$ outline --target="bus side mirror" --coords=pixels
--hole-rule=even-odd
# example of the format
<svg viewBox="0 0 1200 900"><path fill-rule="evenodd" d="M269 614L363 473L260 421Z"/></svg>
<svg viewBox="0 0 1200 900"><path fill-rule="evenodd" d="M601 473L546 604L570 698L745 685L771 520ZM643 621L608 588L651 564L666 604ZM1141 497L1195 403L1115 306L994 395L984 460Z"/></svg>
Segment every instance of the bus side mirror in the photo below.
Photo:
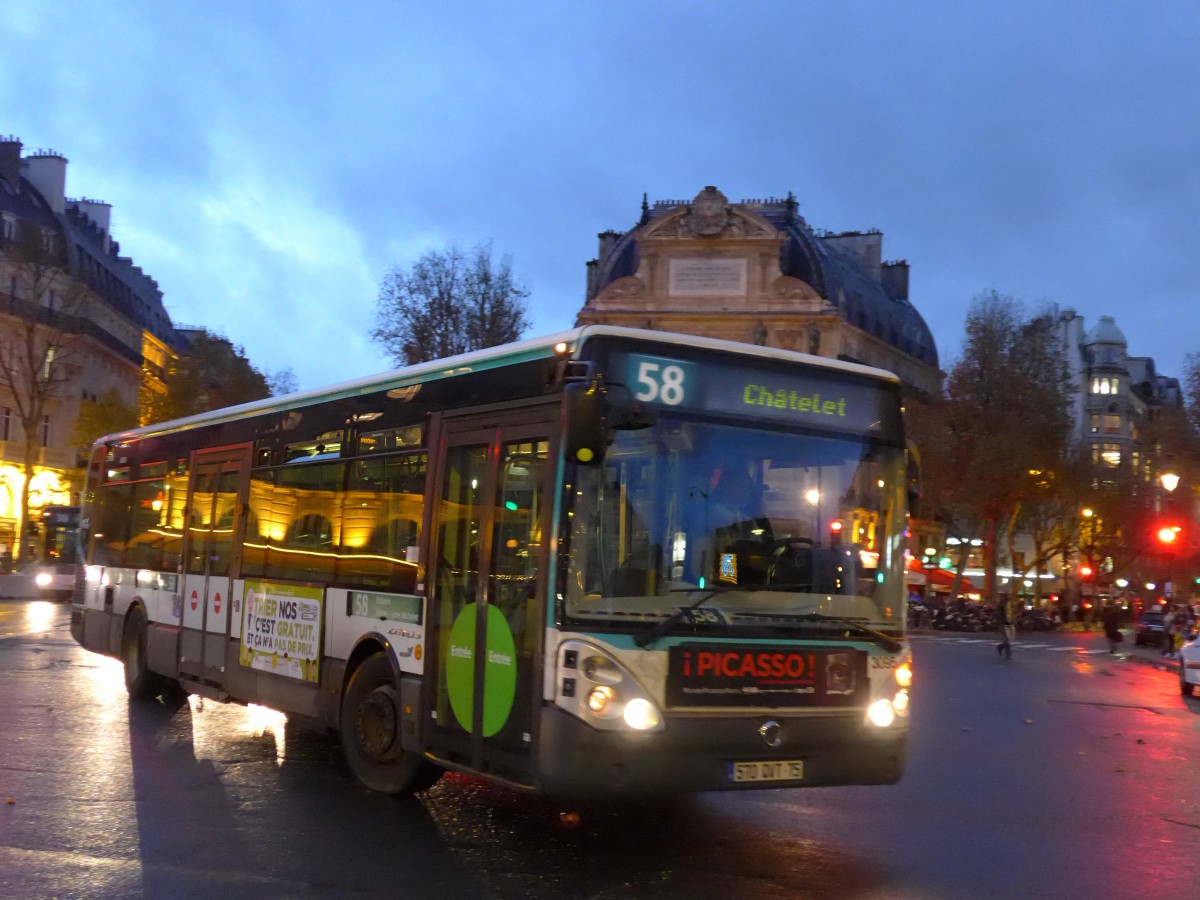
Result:
<svg viewBox="0 0 1200 900"><path fill-rule="evenodd" d="M564 451L567 461L578 464L592 466L601 464L608 439L606 424L606 406L604 389L594 380L587 382L573 382L564 386Z"/></svg>
<svg viewBox="0 0 1200 900"><path fill-rule="evenodd" d="M634 430L652 426L658 420L653 412L634 399L628 388L620 384L603 384L597 380L587 382L573 382L564 386L565 402L564 406L565 424L564 431L565 453L568 461L583 465L600 465L614 430Z"/></svg>

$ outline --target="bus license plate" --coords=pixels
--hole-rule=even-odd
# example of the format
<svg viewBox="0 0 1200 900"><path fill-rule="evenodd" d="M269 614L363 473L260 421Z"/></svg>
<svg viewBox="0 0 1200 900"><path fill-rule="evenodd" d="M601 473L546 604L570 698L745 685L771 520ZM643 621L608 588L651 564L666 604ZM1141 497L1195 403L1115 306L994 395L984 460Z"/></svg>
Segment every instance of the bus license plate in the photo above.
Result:
<svg viewBox="0 0 1200 900"><path fill-rule="evenodd" d="M731 765L731 780L735 783L802 780L803 776L803 760L779 760L771 761L736 762Z"/></svg>

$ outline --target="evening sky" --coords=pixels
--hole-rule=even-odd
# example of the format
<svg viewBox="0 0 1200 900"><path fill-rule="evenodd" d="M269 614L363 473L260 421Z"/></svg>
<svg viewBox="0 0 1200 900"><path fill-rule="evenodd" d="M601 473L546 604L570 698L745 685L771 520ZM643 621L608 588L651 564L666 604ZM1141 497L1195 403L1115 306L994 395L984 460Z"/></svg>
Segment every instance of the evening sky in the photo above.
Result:
<svg viewBox="0 0 1200 900"><path fill-rule="evenodd" d="M886 257L911 264L910 298L932 328L945 369L959 356L965 312L973 296L991 288L1020 297L1032 311L1051 303L1083 313L1090 328L1100 315L1114 315L1132 354L1153 356L1161 374L1181 376L1186 354L1200 350L1196 317L1200 256L1193 247L1200 204L1200 4L1167 2L767 2L352 2L335 4L290 0L48 2L6 0L0 19L0 132L69 158L67 194L112 203L112 232L126 254L158 281L173 321L223 332L264 371L291 369L304 389L389 369L388 357L368 337L381 278L431 248L491 241L530 289L531 336L570 328L584 299L586 261L597 254L596 233L636 226L642 199L686 199L712 184L732 199L795 196L810 226L831 231L881 229Z"/></svg>

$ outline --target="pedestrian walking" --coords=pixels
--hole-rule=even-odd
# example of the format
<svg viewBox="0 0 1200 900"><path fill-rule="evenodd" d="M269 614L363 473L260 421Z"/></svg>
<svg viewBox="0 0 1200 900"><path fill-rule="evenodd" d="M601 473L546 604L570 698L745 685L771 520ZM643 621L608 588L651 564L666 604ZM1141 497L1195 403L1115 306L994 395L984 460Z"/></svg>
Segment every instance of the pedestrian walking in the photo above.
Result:
<svg viewBox="0 0 1200 900"><path fill-rule="evenodd" d="M1167 658L1173 658L1175 650L1175 637L1177 628L1175 616L1172 612L1168 611L1163 615L1163 622L1162 655Z"/></svg>
<svg viewBox="0 0 1200 900"><path fill-rule="evenodd" d="M1005 659L1012 659L1012 644L1015 639L1015 630L1018 612L1016 600L1002 598L997 601L996 611L997 624L1001 633L1001 640L996 647L998 655Z"/></svg>
<svg viewBox="0 0 1200 900"><path fill-rule="evenodd" d="M1109 644L1109 654L1116 654L1118 645L1124 640L1120 628L1121 617L1120 610L1113 604L1109 604L1104 607L1102 614L1102 622L1105 634Z"/></svg>

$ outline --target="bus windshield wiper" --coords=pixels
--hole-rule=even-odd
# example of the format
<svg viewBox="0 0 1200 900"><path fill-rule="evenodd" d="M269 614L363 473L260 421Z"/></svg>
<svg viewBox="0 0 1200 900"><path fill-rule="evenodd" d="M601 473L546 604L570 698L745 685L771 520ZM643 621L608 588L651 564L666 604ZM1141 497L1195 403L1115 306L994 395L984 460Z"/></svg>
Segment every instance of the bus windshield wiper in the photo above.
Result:
<svg viewBox="0 0 1200 900"><path fill-rule="evenodd" d="M634 637L634 642L640 647L645 647L672 630L679 624L688 619L693 612L723 590L729 590L730 588L719 586L704 590L699 598L686 606L681 607L669 616L656 624L646 632ZM694 589L684 589L690 591Z"/></svg>
<svg viewBox="0 0 1200 900"><path fill-rule="evenodd" d="M856 632L870 637L891 652L899 651L903 645L893 637L848 618L824 614L817 612L809 612L796 617L806 621L834 623L843 625Z"/></svg>

